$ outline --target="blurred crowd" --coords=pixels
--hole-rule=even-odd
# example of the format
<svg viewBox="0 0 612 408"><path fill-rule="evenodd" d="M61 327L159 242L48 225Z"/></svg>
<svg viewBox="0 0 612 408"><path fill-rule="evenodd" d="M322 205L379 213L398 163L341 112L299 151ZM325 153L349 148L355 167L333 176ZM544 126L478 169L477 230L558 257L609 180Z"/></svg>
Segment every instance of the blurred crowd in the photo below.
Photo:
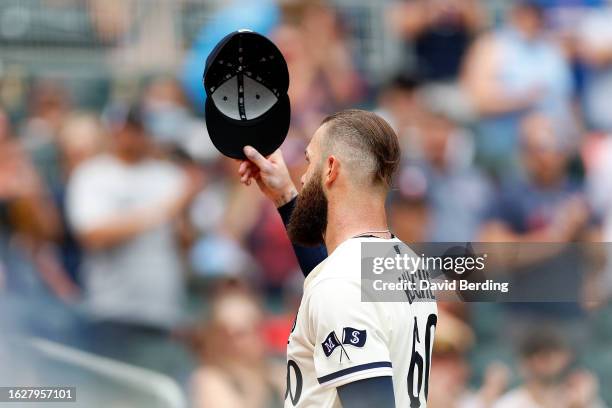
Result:
<svg viewBox="0 0 612 408"><path fill-rule="evenodd" d="M429 390L429 407L602 407L612 403L612 321L608 299L612 291L612 251L597 243L612 241L612 2L605 0L519 0L506 3L502 13L493 13L485 0L396 0L380 5L385 26L399 43L400 58L383 81L374 81L363 72L363 56L355 52L356 31L345 18L349 2L286 0L277 2L234 2L219 7L192 46L187 45L184 68L142 79L134 98L114 92L95 111L74 102L68 78L31 78L23 107L0 103L0 328L52 340L99 355L162 373L178 381L196 407L281 407L285 388L284 357L286 341L300 297L303 278L277 211L256 188L240 185L235 161L220 156L207 138L202 109L201 76L207 52L234 25L251 27L270 36L285 56L290 71L291 127L282 149L296 186L305 167L303 150L325 115L350 106L375 110L395 128L403 149L403 162L387 206L391 228L404 242L447 242L592 243L602 253L592 265L575 265L557 253L544 254L524 267L516 285L545 285L555 280L559 270L570 267L577 280L570 285L580 302L496 304L454 302L441 304ZM124 10L110 9L95 18L101 40L118 37Z"/></svg>

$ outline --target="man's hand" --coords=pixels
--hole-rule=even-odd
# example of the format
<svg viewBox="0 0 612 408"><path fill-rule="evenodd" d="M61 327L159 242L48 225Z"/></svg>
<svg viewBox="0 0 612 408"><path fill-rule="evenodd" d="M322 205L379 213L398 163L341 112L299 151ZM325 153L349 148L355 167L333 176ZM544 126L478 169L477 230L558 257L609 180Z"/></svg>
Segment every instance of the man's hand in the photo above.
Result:
<svg viewBox="0 0 612 408"><path fill-rule="evenodd" d="M241 178L241 182L246 185L250 185L251 181L254 179L261 190L278 208L287 203L297 196L297 191L290 177L289 172L279 148L267 158L263 156L251 146L245 146L244 152L248 159L240 162L239 171Z"/></svg>

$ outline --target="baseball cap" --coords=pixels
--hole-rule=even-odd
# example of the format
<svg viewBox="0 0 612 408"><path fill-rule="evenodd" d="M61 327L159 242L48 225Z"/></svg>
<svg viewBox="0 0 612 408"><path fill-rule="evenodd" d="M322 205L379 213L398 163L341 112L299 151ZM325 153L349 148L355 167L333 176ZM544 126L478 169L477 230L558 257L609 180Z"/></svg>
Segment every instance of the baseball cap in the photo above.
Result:
<svg viewBox="0 0 612 408"><path fill-rule="evenodd" d="M249 30L242 29L232 33L223 38L207 58L203 81L207 97L205 108L206 126L212 142L217 149L226 156L238 159L246 159L242 148L247 145L252 146L265 156L275 151L283 142L288 132L290 119L290 103L288 95L289 77L287 65L280 51L271 41L262 35Z"/></svg>

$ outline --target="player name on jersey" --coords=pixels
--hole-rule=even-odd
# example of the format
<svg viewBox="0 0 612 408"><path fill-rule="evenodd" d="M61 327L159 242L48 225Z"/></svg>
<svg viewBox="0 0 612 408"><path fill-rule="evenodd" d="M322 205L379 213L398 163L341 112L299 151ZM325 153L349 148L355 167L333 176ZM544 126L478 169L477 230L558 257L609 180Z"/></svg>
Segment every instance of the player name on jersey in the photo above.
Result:
<svg viewBox="0 0 612 408"><path fill-rule="evenodd" d="M404 289L409 303L413 303L415 300L428 301L435 301L435 297L430 285L432 283L429 274L426 270L419 270L413 273L411 273L406 271L402 272L401 277L397 279L401 283L408 283Z"/></svg>

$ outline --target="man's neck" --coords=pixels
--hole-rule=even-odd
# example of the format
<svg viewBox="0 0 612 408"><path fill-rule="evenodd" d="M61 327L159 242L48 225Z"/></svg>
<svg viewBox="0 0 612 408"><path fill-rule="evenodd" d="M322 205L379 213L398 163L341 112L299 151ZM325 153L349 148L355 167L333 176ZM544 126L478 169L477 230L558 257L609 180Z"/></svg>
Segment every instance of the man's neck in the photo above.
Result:
<svg viewBox="0 0 612 408"><path fill-rule="evenodd" d="M384 200L377 197L357 197L349 196L349 199L344 199L334 204L330 201L328 209L328 221L325 233L325 242L329 255L343 242L357 235L367 233L384 238L391 234L385 232L388 228L384 204Z"/></svg>

